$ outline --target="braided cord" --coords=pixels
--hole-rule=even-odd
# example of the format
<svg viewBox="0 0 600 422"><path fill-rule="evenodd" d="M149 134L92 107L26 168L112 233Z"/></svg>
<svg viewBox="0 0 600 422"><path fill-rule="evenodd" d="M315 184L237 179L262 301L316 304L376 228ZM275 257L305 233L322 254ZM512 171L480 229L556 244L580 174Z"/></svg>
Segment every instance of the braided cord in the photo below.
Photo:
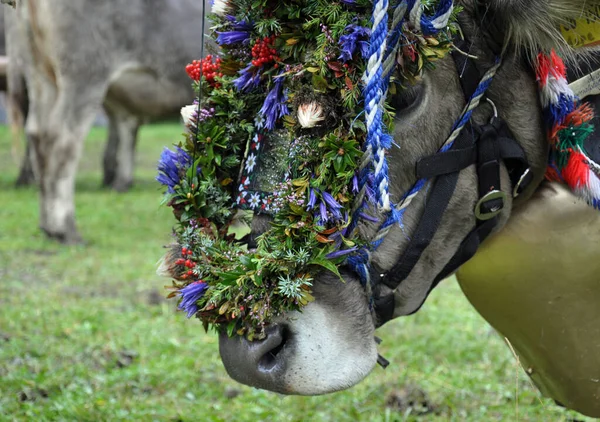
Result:
<svg viewBox="0 0 600 422"><path fill-rule="evenodd" d="M388 183L388 169L385 151L392 144L389 135L384 134L383 121L383 110L381 106L384 91L383 82L383 59L386 51L388 30L388 10L389 4L388 0L376 0L373 6L373 25L370 38L369 56L365 76L366 85L364 91L367 134L366 143L366 150L371 156L371 161L373 169L373 179L365 180L374 190L376 201L383 210L390 210Z"/></svg>
<svg viewBox="0 0 600 422"><path fill-rule="evenodd" d="M402 225L403 216L406 209L427 183L424 179L417 181L395 207L390 201L387 160L384 152L392 146L392 137L383 130L383 110L385 99L402 37L402 28L407 15L414 28L426 35L433 35L446 27L453 10L453 0L441 0L432 16L426 16L421 0L403 0L393 9L391 26L388 34L388 0L375 0L373 7L373 25L370 38L369 58L364 78L366 84L364 91L367 134L363 155L358 172L359 188L352 211L352 217L347 233L353 233L357 226L359 220L366 215L362 212L368 203L376 203L381 211L387 212L387 217L370 243L370 247L359 251L347 259L346 264L358 274L363 285L370 286L369 268L370 264L370 252L378 248L395 223ZM451 148L455 140L459 135L487 90L496 71L500 65L500 61L484 75L478 87L455 124L452 132L440 150L444 152Z"/></svg>

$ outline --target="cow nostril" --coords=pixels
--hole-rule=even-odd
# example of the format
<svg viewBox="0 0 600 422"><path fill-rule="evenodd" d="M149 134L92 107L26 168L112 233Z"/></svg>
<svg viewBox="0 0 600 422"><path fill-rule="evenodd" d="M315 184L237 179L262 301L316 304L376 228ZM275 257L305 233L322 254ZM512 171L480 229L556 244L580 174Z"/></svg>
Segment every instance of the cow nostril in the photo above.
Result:
<svg viewBox="0 0 600 422"><path fill-rule="evenodd" d="M278 361L277 357L284 349L288 343L291 337L291 334L288 328L284 326L277 326L277 330L276 334L272 334L277 340L272 343L272 348L265 353L260 359L258 363L258 369L262 372L269 372L273 370L277 365Z"/></svg>

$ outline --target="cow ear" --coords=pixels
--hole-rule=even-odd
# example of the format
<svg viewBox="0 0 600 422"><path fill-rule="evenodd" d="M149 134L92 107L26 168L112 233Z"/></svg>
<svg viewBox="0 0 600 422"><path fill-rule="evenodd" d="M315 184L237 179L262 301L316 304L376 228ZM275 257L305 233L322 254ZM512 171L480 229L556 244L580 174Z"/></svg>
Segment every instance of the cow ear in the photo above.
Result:
<svg viewBox="0 0 600 422"><path fill-rule="evenodd" d="M595 29L595 36L600 42L600 0L476 0L480 10L480 16L485 16L484 20L493 22L494 26L503 32L505 48L515 49L523 51L532 56L541 51L547 52L554 49L566 57L574 55L574 41L566 36L565 29L572 28L578 24L582 23Z"/></svg>

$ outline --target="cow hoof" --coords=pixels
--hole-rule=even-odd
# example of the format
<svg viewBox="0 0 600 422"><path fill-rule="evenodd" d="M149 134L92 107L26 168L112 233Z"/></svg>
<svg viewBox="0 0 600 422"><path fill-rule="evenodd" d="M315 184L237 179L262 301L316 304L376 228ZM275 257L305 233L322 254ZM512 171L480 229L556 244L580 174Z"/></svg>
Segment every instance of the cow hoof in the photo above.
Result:
<svg viewBox="0 0 600 422"><path fill-rule="evenodd" d="M21 171L14 185L18 188L23 187L27 187L35 184L36 180L34 175L32 171L25 169L26 170L21 170Z"/></svg>
<svg viewBox="0 0 600 422"><path fill-rule="evenodd" d="M80 234L78 233L76 229L67 231L63 233L55 232L49 230L42 227L42 231L45 233L48 238L57 241L62 244L67 245L83 245L84 241Z"/></svg>

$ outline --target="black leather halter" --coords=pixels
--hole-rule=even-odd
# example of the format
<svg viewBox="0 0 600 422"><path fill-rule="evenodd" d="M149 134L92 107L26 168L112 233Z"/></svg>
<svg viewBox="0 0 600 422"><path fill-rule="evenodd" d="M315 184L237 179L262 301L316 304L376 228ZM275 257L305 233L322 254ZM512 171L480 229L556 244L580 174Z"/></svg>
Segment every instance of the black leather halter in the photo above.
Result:
<svg viewBox="0 0 600 422"><path fill-rule="evenodd" d="M456 253L430 285L425 299L438 283L451 274L474 255L480 244L493 230L498 223L500 214L505 205L506 195L501 189L500 172L502 161L508 170L512 186L511 191L516 198L533 179L524 150L515 140L504 121L495 115L485 126L469 122L448 152L439 153L422 159L416 165L416 178L434 179L430 191L423 214L406 248L397 263L388 271L381 271L375 265L371 265L371 279L374 295L374 308L380 325L392 319L396 303L394 292L410 274L424 251L432 241L456 187L460 171L476 164L477 171L479 200L474 210L477 222L475 227L463 240ZM452 56L461 76L461 85L466 101L470 99L483 75L487 69L479 69L475 61L460 53L453 51ZM461 51L468 51L468 45L464 40L454 42ZM383 284L393 291L388 294L382 295ZM420 308L421 304L412 313Z"/></svg>

